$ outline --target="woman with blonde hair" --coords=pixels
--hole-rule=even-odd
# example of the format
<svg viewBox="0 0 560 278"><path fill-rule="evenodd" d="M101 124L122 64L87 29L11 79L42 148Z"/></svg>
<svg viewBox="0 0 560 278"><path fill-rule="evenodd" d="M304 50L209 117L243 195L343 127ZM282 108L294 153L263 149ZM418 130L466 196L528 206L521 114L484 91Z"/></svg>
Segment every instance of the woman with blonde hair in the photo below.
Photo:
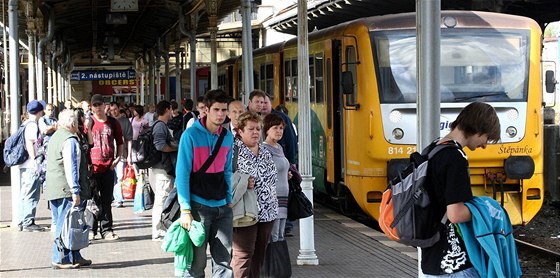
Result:
<svg viewBox="0 0 560 278"><path fill-rule="evenodd" d="M254 187L257 196L258 216L258 222L252 226L234 228L233 235L233 251L232 266L234 273L234 277L259 277L260 270L263 263L267 246L269 242L274 221L278 215L278 201L276 193L277 171L271 154L260 142L262 122L260 116L253 112L245 112L239 116L238 123L238 135L241 139L237 138L234 145L238 148L237 167L237 171L250 175L252 180L249 185Z"/></svg>

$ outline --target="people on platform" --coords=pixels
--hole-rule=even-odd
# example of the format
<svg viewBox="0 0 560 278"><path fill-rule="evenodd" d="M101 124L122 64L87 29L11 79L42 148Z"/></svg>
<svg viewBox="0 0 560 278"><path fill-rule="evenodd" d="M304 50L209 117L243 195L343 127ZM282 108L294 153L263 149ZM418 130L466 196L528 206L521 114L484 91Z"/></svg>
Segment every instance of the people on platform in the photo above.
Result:
<svg viewBox="0 0 560 278"><path fill-rule="evenodd" d="M195 121L204 117L205 116L206 116L207 111L206 106L204 100L204 96L201 96L197 98L197 102L196 109L198 113L198 117L196 118L194 117L190 119L189 120L186 125L186 127L185 129L192 127Z"/></svg>
<svg viewBox="0 0 560 278"><path fill-rule="evenodd" d="M459 114L457 118L451 125L451 132L429 146L430 150L438 144L455 144L459 148L446 148L437 153L430 161L427 186L428 195L432 201L433 217L431 221L437 222L440 228L440 239L434 246L422 248L421 269L424 276L419 277L479 277L468 256L464 241L456 224L471 221L471 213L465 202L470 201L473 197L470 181L469 166L467 157L463 150L464 146L473 152L478 148L486 149L487 144L500 141L500 123L495 109L486 103L474 102L465 107ZM444 216L446 214L448 220L443 224L439 223Z"/></svg>
<svg viewBox="0 0 560 278"><path fill-rule="evenodd" d="M40 131L45 137L45 141L48 141L48 138L56 131L57 127L57 120L53 113L54 113L54 107L51 103L47 103L44 112L44 114L40 119L38 122Z"/></svg>
<svg viewBox="0 0 560 278"><path fill-rule="evenodd" d="M132 165L132 161L131 157L132 151L132 147L133 131L131 123L126 116L124 109L119 107L119 105L115 102L110 102L110 113L113 118L117 119L120 125L122 131L123 137L123 144L124 144L122 157L119 161L115 167L115 181L113 195L113 207L119 208L124 206L124 200L122 190L122 185L123 173L125 165L128 164Z"/></svg>
<svg viewBox="0 0 560 278"><path fill-rule="evenodd" d="M238 148L237 171L250 175L254 180L254 186L257 197L258 213L258 223L247 227L237 227L233 229L233 250L232 265L235 277L259 277L260 272L264 259L267 245L270 239L274 221L278 218L278 202L276 190L276 185L278 172L270 152L260 142L262 126L262 120L260 116L253 112L245 112L239 116L238 123L238 131L241 138L235 141L236 147Z"/></svg>
<svg viewBox="0 0 560 278"><path fill-rule="evenodd" d="M228 106L228 117L230 118L230 122L228 123L224 123L224 127L231 131L234 137L235 138L237 134L238 121L239 115L246 111L241 101L239 101L235 100L235 101L230 102Z"/></svg>
<svg viewBox="0 0 560 278"><path fill-rule="evenodd" d="M230 265L232 252L232 227L233 223L231 178L232 172L232 156L233 136L227 131L215 158L204 173L197 173L209 157L210 152L215 148L223 129L222 125L227 114L227 105L229 98L222 90L218 89L206 93L203 100L205 107L204 116L194 123L192 127L185 130L180 141L179 152L176 170L177 174L176 182L179 202L181 210L180 222L182 227L189 230L193 220L203 223L206 235L205 242L199 247L194 247L192 266L184 277L203 277L207 259L206 250L209 243L209 249L212 260L212 277L233 277L232 269ZM198 178L191 178L195 172Z"/></svg>
<svg viewBox="0 0 560 278"><path fill-rule="evenodd" d="M52 267L55 269L71 269L91 265L92 261L82 257L79 250L69 250L60 245L58 241L67 212L73 207L79 207L83 209L86 200L91 198L91 192L87 178L87 162L85 156L81 149L81 145L77 136L78 130L78 120L73 110L67 109L60 113L59 127L52 137L49 144L47 160L47 168L48 174L45 183L45 198L49 202L56 228L53 234L54 238L52 249Z"/></svg>
<svg viewBox="0 0 560 278"><path fill-rule="evenodd" d="M152 126L153 140L156 149L162 152L162 160L148 170L150 183L154 191L155 196L152 211L152 240L159 241L163 239L165 232L160 222L163 205L169 193L173 189L175 182L174 174L175 166L173 161L176 157L178 147L174 142L172 135L167 126L168 121L172 118L172 104L168 101L162 99L156 106L157 119Z"/></svg>
<svg viewBox="0 0 560 278"><path fill-rule="evenodd" d="M285 157L282 146L278 143L283 135L286 125L283 119L278 114L271 113L264 117L263 124L263 135L265 138L263 145L271 154L278 173L276 184L276 194L278 201L278 216L273 224L271 239L272 242L283 241L284 237L285 226L287 218L287 211L289 188L288 179L291 178L291 174L289 170L290 164L287 158Z"/></svg>
<svg viewBox="0 0 560 278"><path fill-rule="evenodd" d="M167 123L169 129L171 130L172 134L174 140L178 142L180 139L181 135L183 131L183 115L184 114L180 113L178 103L175 101L171 101L172 109L172 117Z"/></svg>
<svg viewBox="0 0 560 278"><path fill-rule="evenodd" d="M115 175L114 170L116 166L123 157L123 135L121 127L117 120L112 117L106 115L106 106L101 95L97 94L92 96L91 103L93 115L88 119L86 125L89 145L93 145L90 152L91 160L93 167L93 178L96 180L98 193L98 206L100 206L100 212L98 217L94 223L92 229L92 238L97 239L98 232L105 240L115 240L119 238L113 231L113 218L111 204L112 203L115 180Z"/></svg>
<svg viewBox="0 0 560 278"><path fill-rule="evenodd" d="M248 111L260 114L262 109L263 109L263 105L265 100L266 94L264 91L257 89L251 92L249 96L249 100L247 110Z"/></svg>
<svg viewBox="0 0 560 278"><path fill-rule="evenodd" d="M44 113L44 107L46 105L43 101L31 100L27 105L28 119L21 124L25 126L24 136L25 142L25 149L27 150L29 157L23 164L19 165L20 183L19 221L18 226L20 231L31 232L41 232L46 230L35 223L36 210L40 197L40 180L37 174L37 165L35 159L36 155L35 142L37 141L39 133L38 121Z"/></svg>
<svg viewBox="0 0 560 278"><path fill-rule="evenodd" d="M183 130L185 130L187 125L192 118L198 118L199 113L198 111L194 109L194 103L192 99L188 98L184 100L183 115L184 113L183 120Z"/></svg>
<svg viewBox="0 0 560 278"><path fill-rule="evenodd" d="M155 119L156 115L155 111L156 109L155 105L151 104L149 105L148 106L148 113L147 111L144 115L144 117L148 122L149 126L152 126Z"/></svg>
<svg viewBox="0 0 560 278"><path fill-rule="evenodd" d="M140 133L145 129L149 128L149 122L143 117L144 113L144 109L142 105L134 105L133 108L133 117L131 120L132 127L133 133L133 141L137 139Z"/></svg>

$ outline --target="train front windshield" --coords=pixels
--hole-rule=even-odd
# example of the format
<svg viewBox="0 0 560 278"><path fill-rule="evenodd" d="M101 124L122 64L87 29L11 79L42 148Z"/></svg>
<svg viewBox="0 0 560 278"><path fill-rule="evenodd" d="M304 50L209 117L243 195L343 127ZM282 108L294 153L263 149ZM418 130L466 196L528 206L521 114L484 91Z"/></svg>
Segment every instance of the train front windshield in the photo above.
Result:
<svg viewBox="0 0 560 278"><path fill-rule="evenodd" d="M441 38L441 102L501 101L527 101L529 54L529 31L485 29L442 29ZM415 29L404 31L377 31L371 33L381 103L416 103L416 46Z"/></svg>

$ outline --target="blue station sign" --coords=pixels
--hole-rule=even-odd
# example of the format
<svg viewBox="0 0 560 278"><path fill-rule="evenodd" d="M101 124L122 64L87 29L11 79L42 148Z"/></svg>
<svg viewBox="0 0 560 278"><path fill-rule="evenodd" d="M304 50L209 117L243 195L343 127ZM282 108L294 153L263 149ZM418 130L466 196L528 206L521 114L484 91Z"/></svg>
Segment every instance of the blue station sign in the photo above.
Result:
<svg viewBox="0 0 560 278"><path fill-rule="evenodd" d="M135 79L135 70L90 70L88 71L73 71L71 74L71 81L84 81L105 80L128 80Z"/></svg>

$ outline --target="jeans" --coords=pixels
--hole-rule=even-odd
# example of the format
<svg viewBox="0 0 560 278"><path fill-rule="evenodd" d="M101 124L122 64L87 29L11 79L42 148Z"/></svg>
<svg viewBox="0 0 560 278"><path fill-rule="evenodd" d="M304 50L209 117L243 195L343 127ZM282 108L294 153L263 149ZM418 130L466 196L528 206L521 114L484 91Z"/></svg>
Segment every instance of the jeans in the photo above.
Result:
<svg viewBox="0 0 560 278"><path fill-rule="evenodd" d="M72 198L62 198L50 201L51 208L56 228L54 235L54 241L52 249L52 262L59 264L68 264L77 263L82 257L79 250L74 251L64 248L61 250L58 249L57 242L57 238L60 236L65 217L67 213L73 205Z"/></svg>
<svg viewBox="0 0 560 278"><path fill-rule="evenodd" d="M272 231L271 236L271 241L274 242L280 241L284 241L284 235L286 223L287 218L277 218L273 223Z"/></svg>
<svg viewBox="0 0 560 278"><path fill-rule="evenodd" d="M19 223L24 227L34 224L35 217L36 213L36 208L40 198L40 183L35 171L33 168L20 168L20 176L21 182L20 193L19 216L20 216Z"/></svg>
<svg viewBox="0 0 560 278"><path fill-rule="evenodd" d="M480 278L479 274L478 273L475 269L476 268L472 267L462 271L450 274L436 275L421 274L419 277L428 278Z"/></svg>
<svg viewBox="0 0 560 278"><path fill-rule="evenodd" d="M126 163L123 160L119 161L115 167L114 172L115 170L115 180L113 194L114 201L117 203L123 203L124 200L122 190L122 183L123 173L124 167Z"/></svg>
<svg viewBox="0 0 560 278"><path fill-rule="evenodd" d="M149 168L149 180L153 190L154 190L154 202L152 210L152 238L156 238L162 234L163 226L160 224L163 205L167 197L174 186L174 178L167 174L165 170L156 168Z"/></svg>
<svg viewBox="0 0 560 278"><path fill-rule="evenodd" d="M92 228L93 234L97 234L98 228L99 227L100 234L104 237L106 233L113 231L113 225L112 210L111 203L113 198L114 176L114 171L108 169L106 172L94 174L93 176L96 180L97 184L97 189L95 190L99 192L99 197L95 200L100 209L99 216L95 220ZM98 222L102 225L100 227Z"/></svg>
<svg viewBox="0 0 560 278"><path fill-rule="evenodd" d="M232 247L233 215L232 210L229 206L214 207L210 207L191 201L191 212L194 220L199 221L204 224L206 236L204 243L199 247L192 246L194 250L192 265L190 269L184 273L184 277L204 277L207 258L206 252L207 244L210 244L210 251L212 259L212 277L224 277L229 278L233 277L233 272L230 265L231 261Z"/></svg>

